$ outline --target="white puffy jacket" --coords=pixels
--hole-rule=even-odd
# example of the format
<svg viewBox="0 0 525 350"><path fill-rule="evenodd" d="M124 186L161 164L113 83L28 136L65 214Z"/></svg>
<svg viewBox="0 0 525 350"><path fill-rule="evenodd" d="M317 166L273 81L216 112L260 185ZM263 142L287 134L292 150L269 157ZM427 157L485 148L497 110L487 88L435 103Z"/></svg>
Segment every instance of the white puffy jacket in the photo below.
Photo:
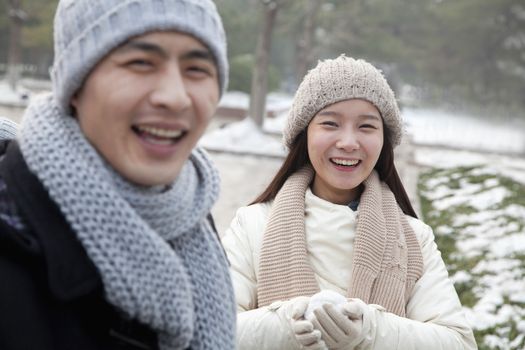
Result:
<svg viewBox="0 0 525 350"><path fill-rule="evenodd" d="M376 305L367 305L363 320L368 324L366 340L358 349L438 350L477 349L472 331L463 314L460 302L434 240L432 229L418 219L407 217L419 240L424 261L424 273L415 285L406 308L406 319L388 312ZM300 349L292 334L286 312L279 312L280 308L286 306L286 301L277 301L266 307L256 308L259 259L263 236L271 204L265 203L240 208L222 240L229 259L238 308L237 344L239 349L272 349ZM328 289L346 295L350 282L356 213L347 206L334 204L317 197L308 189L305 201L305 219L308 256L321 290Z"/></svg>

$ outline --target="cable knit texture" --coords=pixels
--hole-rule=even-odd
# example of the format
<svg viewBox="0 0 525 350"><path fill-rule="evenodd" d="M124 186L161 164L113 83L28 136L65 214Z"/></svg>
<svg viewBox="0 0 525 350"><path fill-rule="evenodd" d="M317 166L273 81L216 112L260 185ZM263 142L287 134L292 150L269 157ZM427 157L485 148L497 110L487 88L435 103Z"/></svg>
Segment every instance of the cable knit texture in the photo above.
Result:
<svg viewBox="0 0 525 350"><path fill-rule="evenodd" d="M61 0L58 5L54 22L54 62L51 74L53 89L59 108L68 113L71 96L80 88L85 78L97 63L112 50L132 37L141 35L151 31L174 30L192 35L209 48L217 64L220 88L224 93L228 82L228 67L226 38L221 19L212 0Z"/></svg>
<svg viewBox="0 0 525 350"><path fill-rule="evenodd" d="M380 112L394 147L400 144L403 131L403 124L394 93L381 72L371 64L361 59L355 59L342 55L337 58L320 61L316 67L308 72L301 83L295 95L283 133L283 142L290 149L298 134L307 127L312 118L322 109L337 102L350 99L364 99L373 104Z"/></svg>
<svg viewBox="0 0 525 350"><path fill-rule="evenodd" d="M32 102L24 116L19 138L22 154L31 171L38 177L75 232L77 237L100 272L107 300L130 317L137 319L157 332L161 349L234 349L235 302L226 260L222 249L206 217L218 195L219 187L218 174L203 151L195 150L174 183L166 188L149 188L132 185L119 176L98 154L87 141L74 118L63 115L51 96L44 96Z"/></svg>
<svg viewBox="0 0 525 350"><path fill-rule="evenodd" d="M358 298L367 303L379 304L391 312L405 317L405 308L415 283L423 274L423 258L417 238L387 185L380 181L378 174L374 170L364 182L365 188L361 196L357 217L351 282L347 297ZM314 170L308 165L290 176L277 195L273 203L263 241L260 256L258 288L258 306L264 306L278 300L284 300L303 295L310 296L319 291L315 276L307 257L304 216L304 195L314 176Z"/></svg>

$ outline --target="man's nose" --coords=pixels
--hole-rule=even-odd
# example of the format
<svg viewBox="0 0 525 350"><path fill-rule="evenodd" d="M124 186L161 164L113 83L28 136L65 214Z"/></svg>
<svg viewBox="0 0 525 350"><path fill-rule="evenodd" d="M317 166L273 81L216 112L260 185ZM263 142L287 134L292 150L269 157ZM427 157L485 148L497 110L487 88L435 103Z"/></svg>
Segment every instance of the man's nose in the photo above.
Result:
<svg viewBox="0 0 525 350"><path fill-rule="evenodd" d="M156 107L167 109L177 112L185 110L191 105L191 101L183 75L179 67L171 67L161 74L159 74L158 80L153 91L150 96L151 103Z"/></svg>

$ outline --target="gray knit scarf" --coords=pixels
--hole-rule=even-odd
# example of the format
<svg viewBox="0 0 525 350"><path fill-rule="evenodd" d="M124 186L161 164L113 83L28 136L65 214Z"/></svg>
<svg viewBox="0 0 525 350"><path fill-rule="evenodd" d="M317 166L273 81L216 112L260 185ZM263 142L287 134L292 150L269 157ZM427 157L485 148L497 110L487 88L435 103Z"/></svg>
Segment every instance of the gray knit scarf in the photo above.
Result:
<svg viewBox="0 0 525 350"><path fill-rule="evenodd" d="M352 272L348 297L361 298L364 302L382 305L390 312L405 317L405 308L415 283L423 273L423 259L418 241L404 214L397 204L393 194L385 183L380 181L378 174L374 170L364 182L365 187L360 199L357 217ZM277 300L287 300L293 297L304 295L312 295L320 290L308 259L305 230L305 193L314 176L314 171L310 166L306 166L290 176L278 193L273 203L264 236L260 255L258 289L258 306L265 306Z"/></svg>
<svg viewBox="0 0 525 350"><path fill-rule="evenodd" d="M46 96L32 102L24 116L19 138L22 154L31 171L38 177L60 209L101 274L107 301L132 318L137 319L157 332L160 349L233 349L236 316L234 295L224 253L206 217L218 195L219 187L218 174L203 151L195 150L172 185L164 189L138 187L127 182L110 168L85 138L76 120L60 113L51 96Z"/></svg>

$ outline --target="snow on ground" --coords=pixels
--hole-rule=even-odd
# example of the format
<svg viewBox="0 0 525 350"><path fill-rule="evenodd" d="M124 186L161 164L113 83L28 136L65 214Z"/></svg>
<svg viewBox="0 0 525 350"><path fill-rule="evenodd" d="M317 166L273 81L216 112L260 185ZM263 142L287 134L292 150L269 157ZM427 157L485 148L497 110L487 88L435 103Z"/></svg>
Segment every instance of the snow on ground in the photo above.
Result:
<svg viewBox="0 0 525 350"><path fill-rule="evenodd" d="M480 152L467 151L422 147L416 147L414 154L414 158L415 163L424 166L442 168L453 168L461 166L473 166L484 165L484 171L506 176L519 183L525 184L525 155L520 156L514 155L505 155Z"/></svg>
<svg viewBox="0 0 525 350"><path fill-rule="evenodd" d="M31 92L23 87L19 87L14 91L5 80L0 80L0 104L10 106L17 107L21 107L26 106L31 96Z"/></svg>
<svg viewBox="0 0 525 350"><path fill-rule="evenodd" d="M267 99L267 110L274 112L275 116L270 118L265 118L262 130L257 127L251 118L247 117L240 121L231 123L221 128L213 130L204 135L199 144L205 148L212 151L223 151L238 154L277 157L284 157L286 154L286 150L281 142L281 133L287 113L292 101L289 95L271 93ZM235 91L226 93L221 99L220 106L236 109L238 108L248 110L249 106L249 96L244 93Z"/></svg>
<svg viewBox="0 0 525 350"><path fill-rule="evenodd" d="M251 118L245 118L243 121L232 123L223 128L216 129L204 135L198 144L211 151L222 151L240 154L247 154L263 156L284 157L285 150L279 139L272 135L259 130Z"/></svg>
<svg viewBox="0 0 525 350"><path fill-rule="evenodd" d="M216 129L204 135L200 141L200 145L209 150L216 151L223 151L240 154L246 154L277 157L285 157L286 151L281 141L281 133L286 114L282 113L278 117L265 119L262 131L257 127L251 118L247 117L241 121L231 123L219 129Z"/></svg>
<svg viewBox="0 0 525 350"><path fill-rule="evenodd" d="M229 91L223 95L219 103L219 107L238 108L242 108L247 110L249 108L250 98L249 94L239 91ZM285 94L272 92L268 94L266 101L267 105L266 106L267 110L272 111L279 111L287 109L291 106L292 96Z"/></svg>
<svg viewBox="0 0 525 350"><path fill-rule="evenodd" d="M525 202L522 195L525 190L525 159L491 155L485 159L476 154L469 158L469 153L462 152L462 162L457 163L458 159L450 156L454 151L442 151L434 150L416 150L417 160L434 169L422 177L422 188L421 195L431 203L431 207L424 219L434 228L439 247L441 236L455 241L454 251L449 253L447 261L451 277L459 291L464 303L467 299L469 304L464 307L467 317L478 337L478 345L488 349L498 349L521 350L525 344L523 333L525 313ZM510 167L510 160L514 160L514 167ZM515 334L519 327L522 334ZM447 244L440 247L448 250ZM506 166L510 168L510 172L506 173Z"/></svg>
<svg viewBox="0 0 525 350"><path fill-rule="evenodd" d="M278 135L282 135L282 131L284 128L286 120L288 115L288 111L284 111L284 112L278 114L276 117L272 118L267 118L264 120L263 127L263 131L270 134Z"/></svg>
<svg viewBox="0 0 525 350"><path fill-rule="evenodd" d="M505 124L493 122L466 115L454 114L436 110L408 108L402 111L403 117L407 124L407 129L414 143L424 145L442 146L469 150L525 154L525 123L506 122Z"/></svg>
<svg viewBox="0 0 525 350"><path fill-rule="evenodd" d="M237 108L242 109L248 109L249 107L250 98L248 94L238 91L229 91L223 95L219 103L219 107Z"/></svg>

